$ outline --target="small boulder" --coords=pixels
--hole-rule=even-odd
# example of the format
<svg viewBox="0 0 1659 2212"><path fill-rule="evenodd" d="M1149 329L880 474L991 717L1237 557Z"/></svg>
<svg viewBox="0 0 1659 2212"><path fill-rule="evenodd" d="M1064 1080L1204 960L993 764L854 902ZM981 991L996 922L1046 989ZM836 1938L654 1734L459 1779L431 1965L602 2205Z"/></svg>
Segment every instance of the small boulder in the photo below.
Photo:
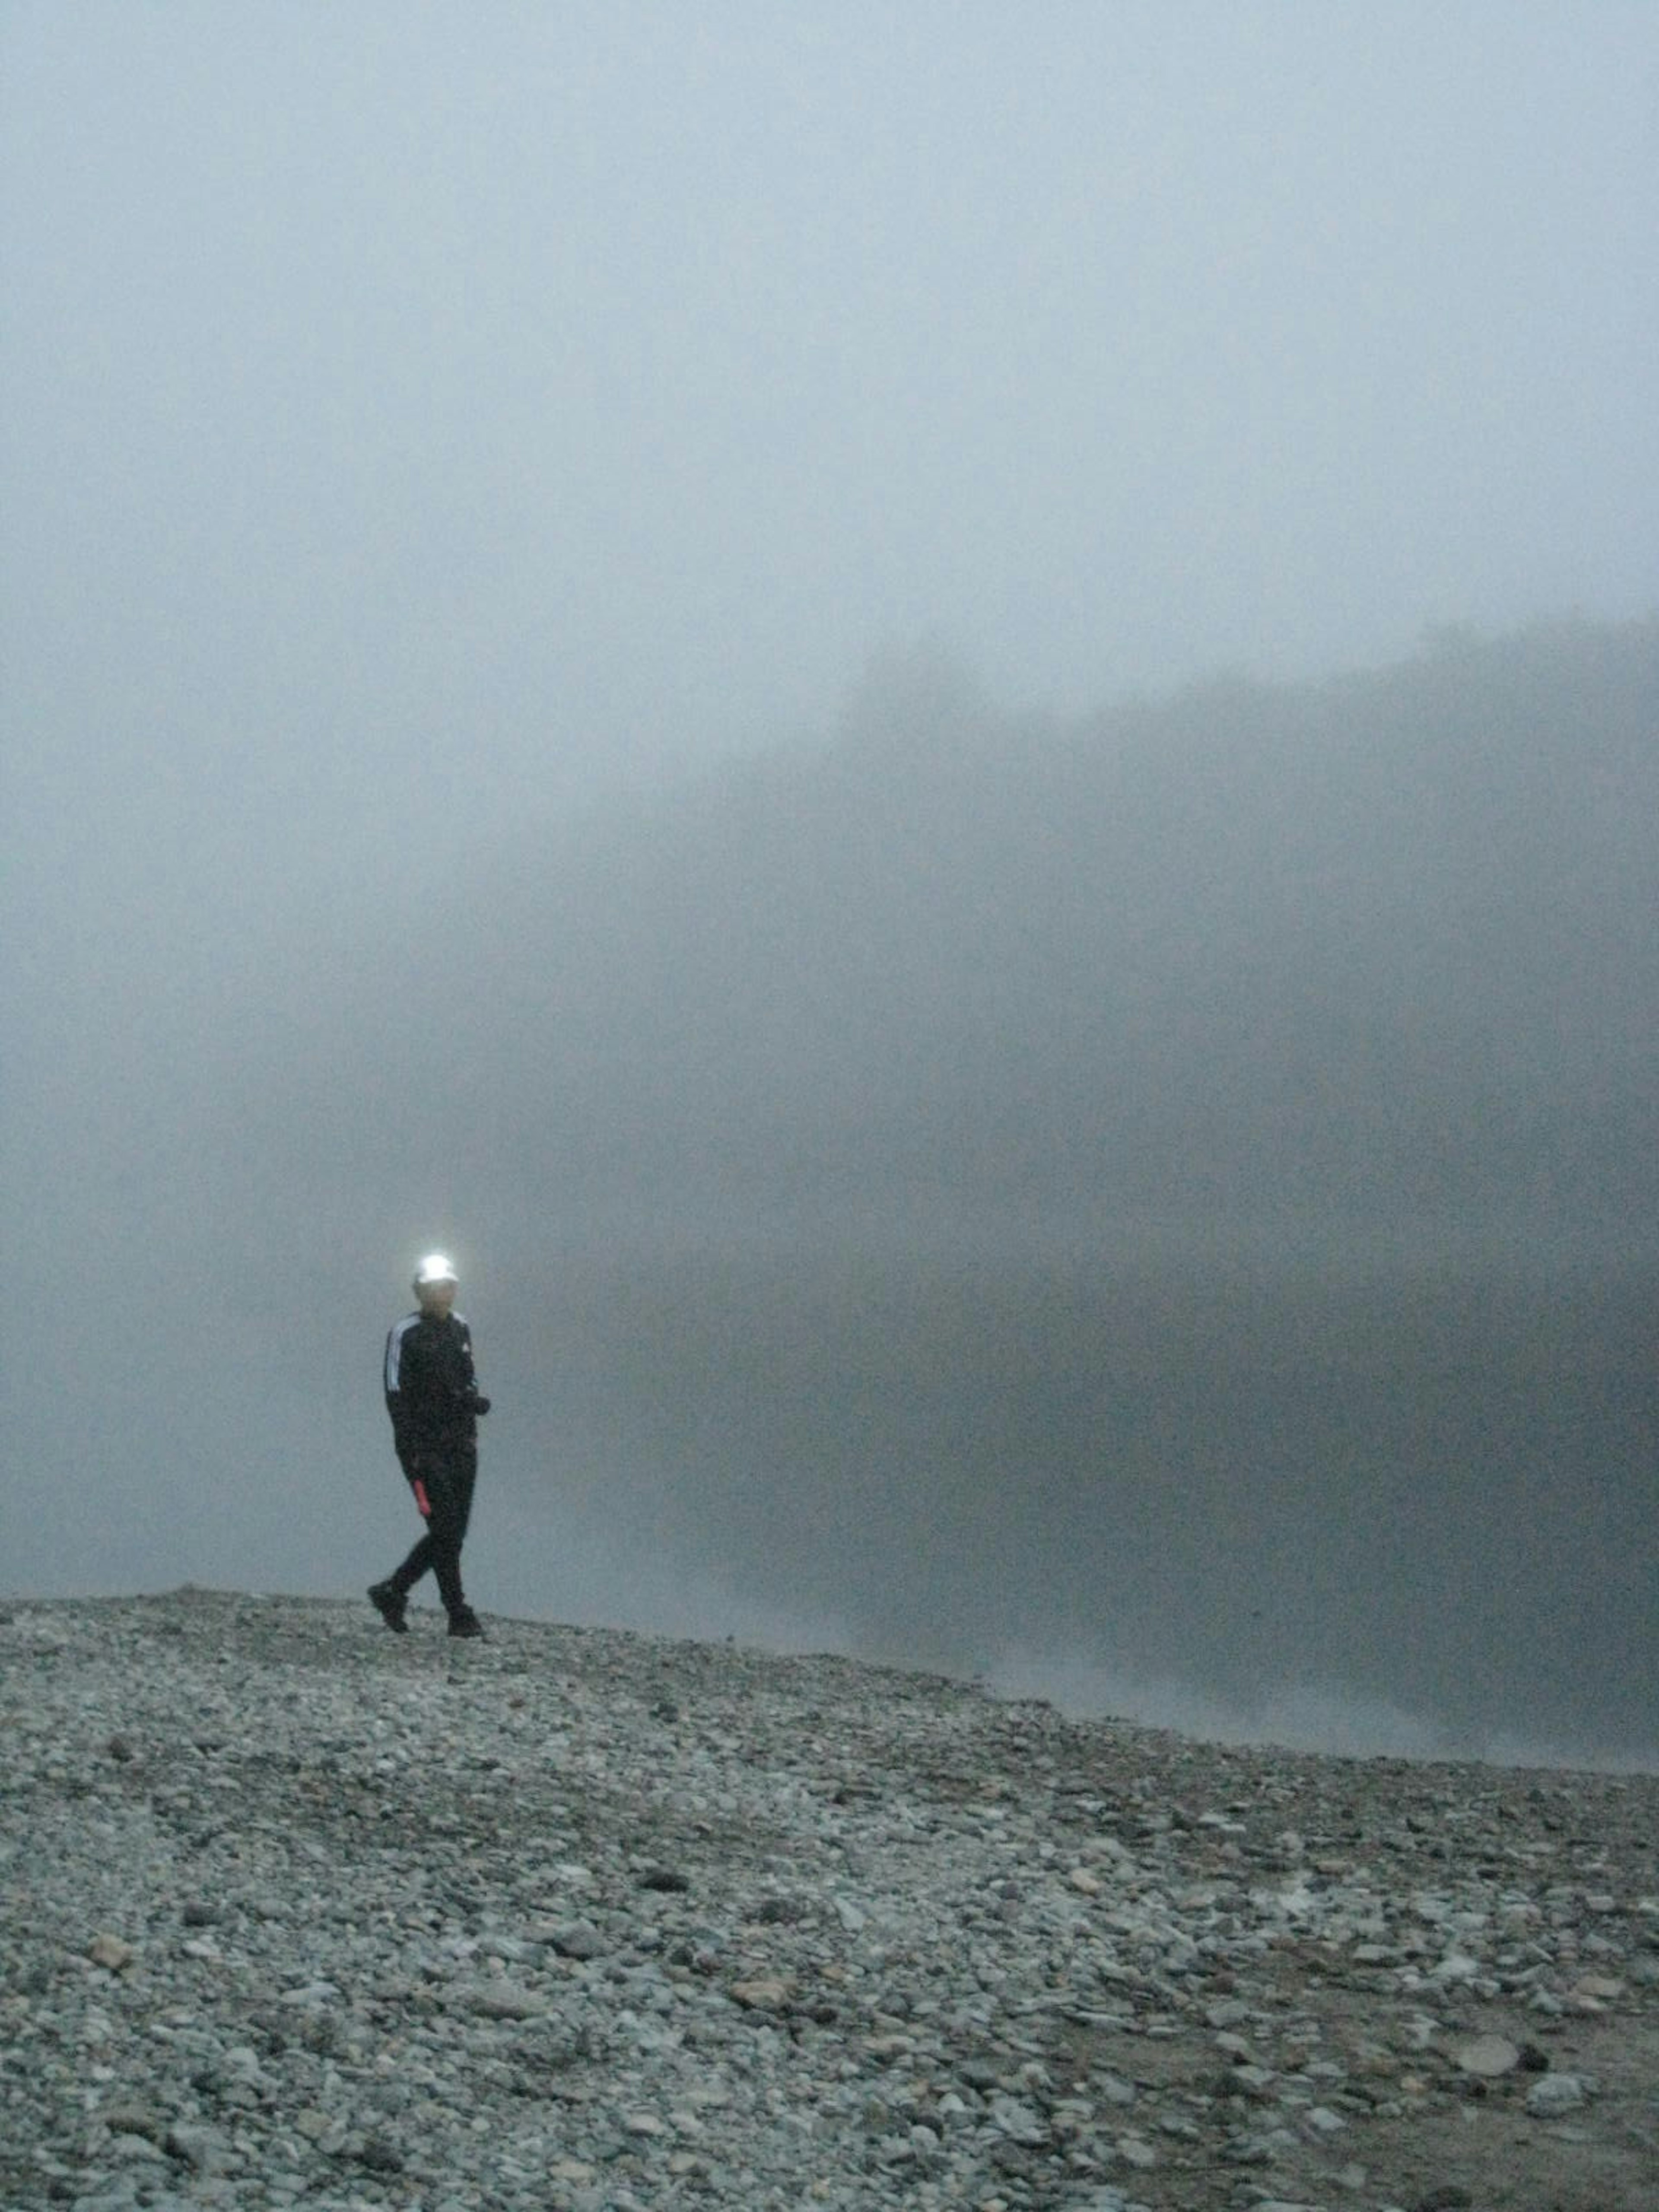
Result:
<svg viewBox="0 0 1659 2212"><path fill-rule="evenodd" d="M730 1993L733 2000L744 2009L762 2011L781 2010L788 2002L792 1985L786 1978L767 1977L740 1981L731 1984Z"/></svg>
<svg viewBox="0 0 1659 2212"><path fill-rule="evenodd" d="M1589 2077L1569 2073L1551 2073L1540 2077L1528 2091L1525 2101L1527 2112L1534 2118L1549 2118L1581 2108L1589 2100L1595 2087Z"/></svg>
<svg viewBox="0 0 1659 2212"><path fill-rule="evenodd" d="M1464 2072L1484 2078L1498 2078L1515 2069L1521 2061L1520 2047L1498 2034L1490 2033L1478 2036L1454 2046L1451 2054L1456 2065Z"/></svg>

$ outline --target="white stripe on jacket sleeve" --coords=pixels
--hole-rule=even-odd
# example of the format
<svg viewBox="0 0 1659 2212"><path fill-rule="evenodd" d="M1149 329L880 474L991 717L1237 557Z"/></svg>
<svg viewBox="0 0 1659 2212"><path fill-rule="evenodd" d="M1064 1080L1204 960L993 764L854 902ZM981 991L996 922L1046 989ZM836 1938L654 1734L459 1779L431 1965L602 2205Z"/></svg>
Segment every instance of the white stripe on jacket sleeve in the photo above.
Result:
<svg viewBox="0 0 1659 2212"><path fill-rule="evenodd" d="M396 1394L399 1388L401 1353L404 1337L419 1318L419 1315L410 1315L394 1326L388 1334L385 1358L385 1389L388 1395Z"/></svg>

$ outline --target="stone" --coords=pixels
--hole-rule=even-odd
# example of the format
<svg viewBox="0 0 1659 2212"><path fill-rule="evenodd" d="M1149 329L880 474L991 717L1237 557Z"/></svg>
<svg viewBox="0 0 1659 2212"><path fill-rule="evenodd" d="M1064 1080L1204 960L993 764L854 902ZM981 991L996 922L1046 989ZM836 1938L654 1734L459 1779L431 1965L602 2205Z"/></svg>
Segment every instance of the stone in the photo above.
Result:
<svg viewBox="0 0 1659 2212"><path fill-rule="evenodd" d="M578 1961L589 1960L605 1955L610 1947L597 1928L586 1919L556 1923L548 1930L546 1939L553 1949L561 1955Z"/></svg>
<svg viewBox="0 0 1659 2212"><path fill-rule="evenodd" d="M166 2154L163 2147L148 2136L129 2131L116 2131L112 2136L112 2147L116 2155L129 2161L166 2163Z"/></svg>
<svg viewBox="0 0 1659 2212"><path fill-rule="evenodd" d="M112 2104L98 2115L103 2125L114 2135L140 2136L155 2147L164 2146L168 2131L167 2122L161 2113L147 2107Z"/></svg>
<svg viewBox="0 0 1659 2212"><path fill-rule="evenodd" d="M465 2001L469 2010L484 2018L502 2021L528 2021L543 2016L548 2009L545 2001L535 1993L501 1981L483 1984L467 1992Z"/></svg>
<svg viewBox="0 0 1659 2212"><path fill-rule="evenodd" d="M653 1864L641 1871L637 1877L638 1886L644 1889L660 1893L671 1894L689 1893L691 1886L689 1876L677 1868Z"/></svg>
<svg viewBox="0 0 1659 2212"><path fill-rule="evenodd" d="M730 1993L734 2001L746 2010L778 2011L788 2002L792 1991L792 1983L782 1978L757 1978L735 1982L730 1985Z"/></svg>
<svg viewBox="0 0 1659 2212"><path fill-rule="evenodd" d="M1470 2039L1452 2047L1451 2054L1458 2068L1470 2075L1488 2078L1498 2078L1516 2068L1521 2063L1521 2048L1502 2035L1491 2033Z"/></svg>
<svg viewBox="0 0 1659 2212"><path fill-rule="evenodd" d="M1591 2148L1609 2202L1644 2203L1644 2076L1565 2066L1613 2029L1573 2008L1613 2008L1633 2051L1659 2036L1656 1779L1285 1755L1005 1704L975 1686L852 1663L510 1621L453 1671L418 1635L389 1639L353 1605L198 1593L179 1599L21 1602L8 1645L8 1792L0 1803L0 1860L27 1869L27 1910L0 1924L0 2068L12 2197L76 2212L283 2212L311 2203L455 2212L645 2212L658 2201L1006 2212L1133 2212L1190 2203L1417 2212L1429 2177L1489 2172L1494 2201L1566 2200ZM117 1731L143 1749L142 1765L98 1756Z"/></svg>
<svg viewBox="0 0 1659 2212"><path fill-rule="evenodd" d="M1547 2118L1577 2110L1586 2103L1593 2092L1590 2078L1569 2072L1551 2073L1540 2077L1526 2093L1525 2109L1534 2117Z"/></svg>
<svg viewBox="0 0 1659 2212"><path fill-rule="evenodd" d="M199 2173L207 2174L223 2171L228 2163L228 2141L217 2130L206 2125L179 2122L168 2127L163 2145L170 2155Z"/></svg>

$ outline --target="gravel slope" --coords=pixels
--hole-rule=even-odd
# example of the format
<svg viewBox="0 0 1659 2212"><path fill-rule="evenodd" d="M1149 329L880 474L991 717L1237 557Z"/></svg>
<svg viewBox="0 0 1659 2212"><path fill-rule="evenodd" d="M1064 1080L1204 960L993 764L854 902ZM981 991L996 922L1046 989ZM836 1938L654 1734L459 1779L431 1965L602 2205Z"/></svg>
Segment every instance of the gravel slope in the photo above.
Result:
<svg viewBox="0 0 1659 2212"><path fill-rule="evenodd" d="M1374 2211L1654 2212L1659 2194L1659 1780L1222 1749L1121 1723L1079 1723L929 1676L617 1633L495 1620L488 1644L452 1644L428 1613L393 1638L366 1605L184 1590L155 1598L14 1603L0 1610L4 1917L0 1942L0 2203L11 2208L332 2205L469 2212L677 2206L1066 2208L1068 2212L1304 2206Z"/></svg>

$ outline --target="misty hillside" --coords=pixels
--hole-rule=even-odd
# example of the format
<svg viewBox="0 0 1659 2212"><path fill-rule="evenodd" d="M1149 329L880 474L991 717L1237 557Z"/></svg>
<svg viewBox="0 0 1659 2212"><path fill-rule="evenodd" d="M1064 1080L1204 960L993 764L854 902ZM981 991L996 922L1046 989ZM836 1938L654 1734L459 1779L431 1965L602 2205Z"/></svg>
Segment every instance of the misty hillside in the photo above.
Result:
<svg viewBox="0 0 1659 2212"><path fill-rule="evenodd" d="M1656 1194L1659 969L1652 823L1659 817L1659 624L1612 630L1562 624L1492 645L1452 640L1407 666L1300 691L1229 682L1062 731L1001 721L924 671L867 695L836 744L746 766L605 826L580 850L558 846L472 895L466 920L442 917L458 957L445 1026L516 1096L538 1098L538 1134L587 1176L659 1178L675 1193L853 1200L940 1188L955 1200L1227 1216L1588 1212L1607 1221Z"/></svg>
<svg viewBox="0 0 1659 2212"><path fill-rule="evenodd" d="M291 1571L340 1587L327 1530L380 1442L366 1399L374 1267L418 1235L458 1240L494 1389L491 1599L530 1611L719 1628L764 1616L906 1660L976 1668L1022 1650L1255 1706L1303 1693L1384 1703L1466 1745L1494 1737L1651 1754L1659 1741L1651 1222L1659 1193L1659 946L1651 855L1659 794L1659 624L1443 641L1407 665L1301 690L1229 682L1063 729L1000 717L945 672L902 668L868 686L835 738L470 857L374 939L283 986L296 1018L273 1030L265 992L205 1193L220 1248L242 1237L230 1304L307 1462L319 1429L311 1375L334 1371L340 1472L318 1471L314 1562ZM299 1328L310 1364L264 1360Z"/></svg>

